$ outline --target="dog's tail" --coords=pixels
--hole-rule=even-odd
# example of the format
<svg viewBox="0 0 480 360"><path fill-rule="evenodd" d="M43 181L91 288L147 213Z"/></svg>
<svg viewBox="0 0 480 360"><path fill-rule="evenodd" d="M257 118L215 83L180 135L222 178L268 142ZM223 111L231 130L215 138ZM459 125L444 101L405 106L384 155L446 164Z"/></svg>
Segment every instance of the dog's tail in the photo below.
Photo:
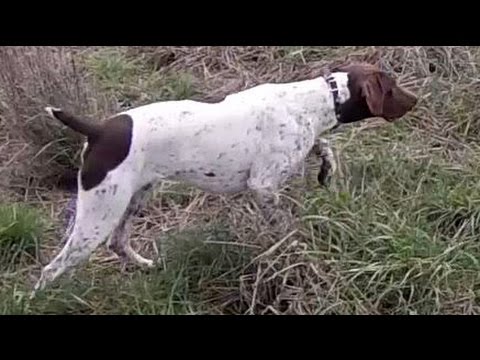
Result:
<svg viewBox="0 0 480 360"><path fill-rule="evenodd" d="M86 136L90 139L96 138L100 132L100 126L91 122L87 120L73 115L61 109L50 107L46 107L45 109L48 114L53 118L60 120L63 124L80 133Z"/></svg>

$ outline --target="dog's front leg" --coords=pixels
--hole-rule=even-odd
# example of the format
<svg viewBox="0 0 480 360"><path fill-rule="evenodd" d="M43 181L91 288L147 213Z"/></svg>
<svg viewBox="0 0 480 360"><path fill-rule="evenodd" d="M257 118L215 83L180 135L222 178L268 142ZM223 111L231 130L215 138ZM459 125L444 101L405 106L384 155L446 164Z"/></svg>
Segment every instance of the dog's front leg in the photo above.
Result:
<svg viewBox="0 0 480 360"><path fill-rule="evenodd" d="M323 186L327 186L330 182L332 177L336 171L337 167L333 151L327 139L321 138L315 149L316 154L321 158L322 162L319 172L317 176L318 182Z"/></svg>
<svg viewBox="0 0 480 360"><path fill-rule="evenodd" d="M279 195L272 189L255 189L254 192L256 202L259 207L262 214L266 222L273 224L277 222L277 220L280 216L280 211L278 207L280 202Z"/></svg>

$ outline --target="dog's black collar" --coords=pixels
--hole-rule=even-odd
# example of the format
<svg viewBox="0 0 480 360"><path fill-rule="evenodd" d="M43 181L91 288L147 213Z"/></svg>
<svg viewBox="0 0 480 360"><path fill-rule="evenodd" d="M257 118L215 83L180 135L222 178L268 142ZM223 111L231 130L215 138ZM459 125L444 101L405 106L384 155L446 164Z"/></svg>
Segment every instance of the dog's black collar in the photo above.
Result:
<svg viewBox="0 0 480 360"><path fill-rule="evenodd" d="M329 87L330 91L332 94L334 102L334 109L335 113L338 123L330 130L334 130L337 129L340 125L339 118L340 120L340 110L339 95L339 91L337 83L334 78L331 74L327 76L326 75L325 79Z"/></svg>
<svg viewBox="0 0 480 360"><path fill-rule="evenodd" d="M340 108L339 110L340 105L339 100L339 91L337 83L332 75L328 75L330 76L326 77L326 81L333 96L335 113L338 120L340 113Z"/></svg>

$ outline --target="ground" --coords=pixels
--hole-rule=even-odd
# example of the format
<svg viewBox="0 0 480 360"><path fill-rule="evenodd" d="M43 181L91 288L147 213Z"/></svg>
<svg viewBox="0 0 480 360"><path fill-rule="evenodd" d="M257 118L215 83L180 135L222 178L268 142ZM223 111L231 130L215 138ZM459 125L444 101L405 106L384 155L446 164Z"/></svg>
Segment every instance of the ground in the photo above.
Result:
<svg viewBox="0 0 480 360"><path fill-rule="evenodd" d="M478 111L480 50L475 47L134 47L112 48L1 47L0 58L0 313L10 314L480 314L480 218L479 147L480 127ZM81 138L48 117L42 110L45 105L60 106L97 120L122 109L158 100L188 98L215 102L229 93L264 82L301 80L318 75L325 66L349 60L375 61L421 97L416 110L393 125L378 119L345 127L329 134L339 162L339 171L327 190L314 182L314 160L308 161L304 177L292 179L282 193L282 205L290 214L290 221L272 228L262 221L249 194L226 196L211 195L177 184L164 183L154 194L135 219L134 247L147 256L152 255L154 241L164 255L162 264L155 270L122 269L116 257L102 247L89 262L32 301L27 297L42 268L62 246L76 192L65 186L65 175L77 169Z"/></svg>

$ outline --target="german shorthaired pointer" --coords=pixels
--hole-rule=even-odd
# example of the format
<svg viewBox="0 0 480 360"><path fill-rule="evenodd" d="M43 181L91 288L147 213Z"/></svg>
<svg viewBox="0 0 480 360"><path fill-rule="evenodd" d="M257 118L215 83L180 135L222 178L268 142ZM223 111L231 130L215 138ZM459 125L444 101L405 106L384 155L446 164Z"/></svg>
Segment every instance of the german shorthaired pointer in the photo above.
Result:
<svg viewBox="0 0 480 360"><path fill-rule="evenodd" d="M41 276L32 293L32 297L40 290L68 270L87 260L95 249L108 239L108 247L122 259L143 266L152 267L155 263L139 255L130 247L128 230L130 209L138 206L146 189L163 179L185 182L207 192L228 193L252 190L268 217L271 205L276 203L275 193L302 163L321 134L337 125L374 117L380 117L390 121L400 118L415 106L417 99L414 94L398 86L394 79L374 66L365 64L354 64L337 68L327 77L320 77L310 80L280 84L264 84L228 96L220 103L210 104L188 100L159 102L125 111L100 123L92 123L59 109L48 107L46 111L67 126L88 137L83 149L81 169L78 174L78 188L77 211L73 230L61 252L42 270ZM333 154L326 141L320 140L325 167L321 171L320 180L335 170Z"/></svg>

